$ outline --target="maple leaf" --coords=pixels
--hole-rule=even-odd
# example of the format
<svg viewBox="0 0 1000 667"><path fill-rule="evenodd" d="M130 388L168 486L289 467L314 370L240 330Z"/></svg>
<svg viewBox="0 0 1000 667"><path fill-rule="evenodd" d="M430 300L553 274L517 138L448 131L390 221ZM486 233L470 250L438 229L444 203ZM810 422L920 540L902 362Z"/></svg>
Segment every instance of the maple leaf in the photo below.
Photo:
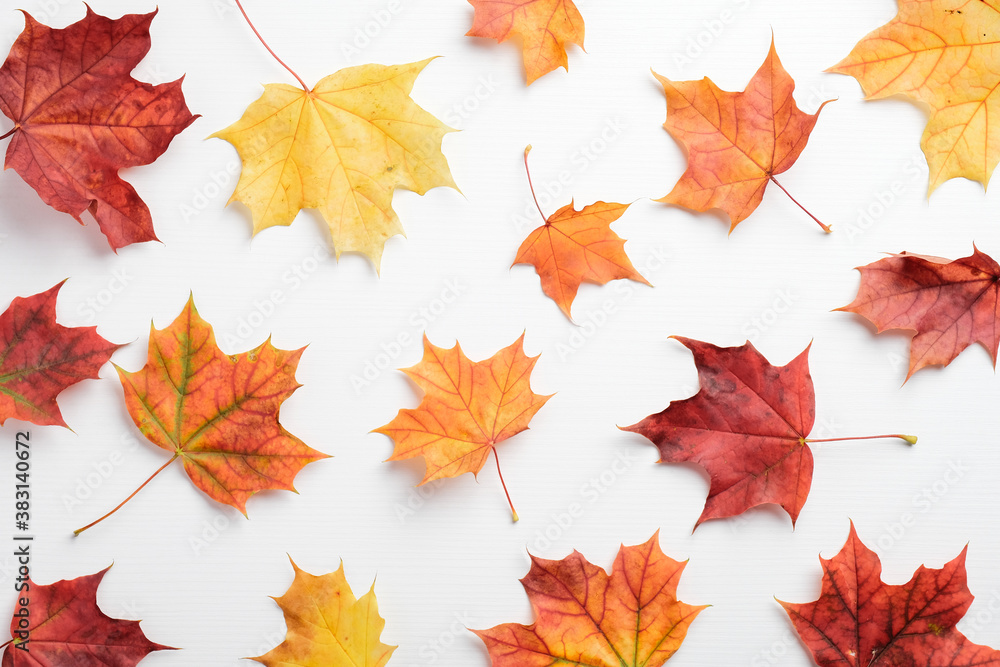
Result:
<svg viewBox="0 0 1000 667"><path fill-rule="evenodd" d="M929 194L950 178L963 177L987 185L1000 157L1000 133L992 119L1000 112L1000 56L995 49L1000 36L1000 10L995 3L965 0L899 0L897 17L862 39L847 57L827 71L854 76L861 85L868 100L881 99L901 94L930 106L931 114L921 140L921 146L929 166Z"/></svg>
<svg viewBox="0 0 1000 667"><path fill-rule="evenodd" d="M5 168L13 168L51 208L69 214L82 224L81 214L89 209L114 251L133 243L156 240L149 209L130 185L119 177L119 169L151 164L165 151L173 138L196 119L187 108L181 89L183 79L159 85L137 81L129 75L150 49L149 26L156 12L111 19L95 14L88 6L85 18L63 29L49 29L24 11L25 27L0 70L0 111L15 123L6 155Z"/></svg>
<svg viewBox="0 0 1000 667"><path fill-rule="evenodd" d="M690 624L705 606L691 606L676 599L676 588L687 562L676 562L662 553L656 533L646 544L620 548L610 576L602 569L590 563L578 551L559 561L531 557L532 564L529 573L521 580L536 616L536 622L530 626L508 623L486 630L473 631L485 642L494 667L546 667L559 664L586 665L590 667L660 667L680 648Z"/></svg>
<svg viewBox="0 0 1000 667"><path fill-rule="evenodd" d="M383 667L388 661L396 647L381 643L380 638L385 622L379 615L374 586L360 600L356 599L344 575L343 565L335 572L317 576L305 572L292 562L295 573L293 583L282 597L274 599L284 613L287 630L286 641L264 655L250 658L271 667L284 667L288 665L321 665L325 667Z"/></svg>
<svg viewBox="0 0 1000 667"><path fill-rule="evenodd" d="M57 404L57 395L68 387L85 379L97 379L99 370L120 346L107 341L96 333L96 327L65 327L56 323L56 301L63 282L46 291L27 298L17 297L0 317L0 425L13 418L41 425L67 426Z"/></svg>
<svg viewBox="0 0 1000 667"><path fill-rule="evenodd" d="M584 21L572 0L467 0L475 9L473 25L466 35L493 39L500 43L515 37L521 42L527 83L529 85L542 76L560 67L568 69L568 58L566 49L569 44L576 44L583 49L585 33Z"/></svg>
<svg viewBox="0 0 1000 667"><path fill-rule="evenodd" d="M448 350L435 346L424 336L424 357L418 365L402 370L426 393L417 409L401 409L390 423L374 430L391 438L395 444L393 455L387 460L394 461L422 456L426 463L426 473L420 485L434 480L469 473L478 474L491 452L496 456L496 445L527 429L531 419L550 397L534 394L530 387L530 375L538 358L524 355L523 336L485 361L471 362L457 344ZM519 519L511 505L514 521Z"/></svg>
<svg viewBox="0 0 1000 667"><path fill-rule="evenodd" d="M852 522L847 543L833 559L820 559L824 573L821 596L814 603L796 604L781 602L800 637L821 667L894 667L900 665L911 667L1000 667L1000 651L971 643L955 626L971 605L973 598L968 588L965 561L967 549L941 569L919 568L909 582L903 585L882 584L880 558L860 541Z"/></svg>
<svg viewBox="0 0 1000 667"><path fill-rule="evenodd" d="M248 107L240 121L210 136L223 139L235 146L243 163L242 174L230 201L240 201L252 211L254 235L269 227L290 225L302 208L318 209L327 223L337 259L344 250L366 254L379 269L385 240L404 231L391 205L395 188L406 188L422 195L435 186L456 187L441 148L443 135L455 131L415 104L410 96L415 79L432 59L398 66L369 65L347 68L327 77L311 89L290 69L302 88L281 84L267 84L263 95Z"/></svg>
<svg viewBox="0 0 1000 667"><path fill-rule="evenodd" d="M738 515L753 507L768 503L778 504L790 515L793 526L807 498L812 479L813 459L808 443L879 438L900 438L914 445L917 438L898 434L849 438L808 439L815 419L815 396L807 360L809 347L784 367L773 367L749 342L739 347L722 348L696 340L673 337L693 352L701 389L694 397L671 403L665 410L623 429L643 435L659 448L662 463L693 462L704 468L710 476L710 489L703 512L695 527L707 520Z"/></svg>
<svg viewBox="0 0 1000 667"><path fill-rule="evenodd" d="M128 413L147 439L173 456L117 508L89 525L74 532L78 534L115 512L174 460L180 459L192 483L214 500L232 506L246 515L246 502L253 494L266 489L295 490L291 482L300 469L310 463L326 457L286 431L278 421L279 406L300 386L293 377L303 350L287 351L274 347L269 340L244 354L225 355L217 346L212 327L199 316L191 297L179 317L165 330L151 329L147 365L138 372L128 372L116 366L123 387Z"/></svg>
<svg viewBox="0 0 1000 667"><path fill-rule="evenodd" d="M901 329L913 331L907 380L917 371L928 365L948 365L969 345L978 342L989 352L995 367L1000 336L1000 264L974 247L974 254L955 261L903 252L858 268L861 273L861 283L857 297L852 303L836 310L857 313L874 324L880 332L890 329Z"/></svg>
<svg viewBox="0 0 1000 667"><path fill-rule="evenodd" d="M546 219L534 191L529 172L528 178L533 197L545 224L531 232L519 248L514 264L532 264L541 279L543 291L557 303L566 317L572 319L571 307L581 283L585 281L603 285L614 279L629 279L650 285L635 269L624 250L625 241L612 232L609 225L619 219L628 208L628 204L597 202L578 211L572 202ZM531 145L525 149L525 166L527 171L527 158Z"/></svg>
<svg viewBox="0 0 1000 667"><path fill-rule="evenodd" d="M97 588L110 567L94 574L44 585L28 580L24 589L19 591L19 605L15 609L11 624L12 641L7 642L2 662L2 667L63 667L70 665L77 667L133 667L152 651L175 649L148 641L138 621L109 618L97 607ZM27 618L17 615L22 610L27 610Z"/></svg>
<svg viewBox="0 0 1000 667"><path fill-rule="evenodd" d="M790 169L803 150L826 102L812 115L801 112L793 98L794 82L783 67L776 53L773 40L768 55L743 92L723 92L707 77L699 81L672 81L653 72L662 85L667 99L668 113L664 127L688 152L689 166L671 192L659 201L701 212L719 208L730 217L732 231L758 207L769 182L773 182L827 232L832 231L794 199L774 177Z"/></svg>

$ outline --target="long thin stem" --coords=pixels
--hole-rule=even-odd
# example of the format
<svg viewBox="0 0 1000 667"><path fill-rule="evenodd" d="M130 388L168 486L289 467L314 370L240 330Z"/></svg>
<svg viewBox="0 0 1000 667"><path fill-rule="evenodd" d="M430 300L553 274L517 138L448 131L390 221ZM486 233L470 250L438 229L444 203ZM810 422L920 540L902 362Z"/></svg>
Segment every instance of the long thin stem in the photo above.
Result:
<svg viewBox="0 0 1000 667"><path fill-rule="evenodd" d="M524 152L524 162L528 180L529 186L537 208L544 222L548 225L548 220L541 207L534 189L528 165L528 155L532 149L532 145L528 145Z"/></svg>
<svg viewBox="0 0 1000 667"><path fill-rule="evenodd" d="M0 650L2 650L7 646L11 644L14 640L15 639L11 639L0 645Z"/></svg>
<svg viewBox="0 0 1000 667"><path fill-rule="evenodd" d="M19 128L15 126L14 128L13 128L8 132L0 136L0 140L6 139L7 138L13 135Z"/></svg>
<svg viewBox="0 0 1000 667"><path fill-rule="evenodd" d="M824 232L831 233L833 228L823 223L810 212L800 203L772 176L769 176L770 180L776 184L790 199L822 228Z"/></svg>
<svg viewBox="0 0 1000 667"><path fill-rule="evenodd" d="M496 447L491 445L496 463L499 477L512 512L512 517L514 522L519 521L519 517L512 503L508 490L504 481L500 467L499 460L497 453Z"/></svg>
<svg viewBox="0 0 1000 667"><path fill-rule="evenodd" d="M916 444L917 440L916 436L905 435L901 434L888 434L886 435L871 436L849 437L822 439L807 439L806 442L813 443L818 443L861 440L896 438L904 440L911 445Z"/></svg>
<svg viewBox="0 0 1000 667"><path fill-rule="evenodd" d="M293 75L305 91L309 92L309 88L300 76L293 70L280 58L277 55L266 42L263 38L250 19L242 5L240 0L235 0L237 6L254 33L267 50L275 59L279 63L289 72Z"/></svg>
<svg viewBox="0 0 1000 667"><path fill-rule="evenodd" d="M176 454L158 469L129 496L112 510L98 519L83 527L74 531L74 535L77 535L99 523L116 512L137 494L154 478L171 464L174 460L178 458Z"/></svg>

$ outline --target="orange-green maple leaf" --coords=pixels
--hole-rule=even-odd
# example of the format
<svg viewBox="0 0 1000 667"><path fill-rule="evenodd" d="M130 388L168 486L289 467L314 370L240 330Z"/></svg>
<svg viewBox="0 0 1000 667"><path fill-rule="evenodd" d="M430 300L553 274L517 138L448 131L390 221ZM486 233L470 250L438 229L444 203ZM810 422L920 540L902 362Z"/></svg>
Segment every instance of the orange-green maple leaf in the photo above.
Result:
<svg viewBox="0 0 1000 667"><path fill-rule="evenodd" d="M861 85L867 99L881 99L901 94L928 105L932 113L920 141L929 166L929 194L950 178L963 177L987 185L1000 157L1000 130L995 120L1000 112L1000 3L981 0L899 0L898 13L894 19L863 38L847 57L828 71L854 76Z"/></svg>
<svg viewBox="0 0 1000 667"><path fill-rule="evenodd" d="M668 113L664 127L688 152L688 168L668 195L658 200L700 212L721 208L731 219L730 233L758 207L770 181L784 189L774 177L788 170L800 156L826 102L812 116L798 109L793 97L794 82L779 60L772 40L768 55L743 92L722 91L707 77L699 81L672 81L653 72L662 85L667 99ZM809 213L826 232L831 230Z"/></svg>
<svg viewBox="0 0 1000 667"><path fill-rule="evenodd" d="M523 336L485 361L472 362L457 345L448 350L434 346L424 335L424 356L419 364L403 370L426 394L417 409L401 409L391 423L374 430L391 438L396 444L390 461L423 457L426 463L426 474L421 484L445 477L453 477L466 473L478 474L497 444L527 429L531 419L550 397L536 394L530 389L530 375L538 358L524 355Z"/></svg>
<svg viewBox="0 0 1000 667"><path fill-rule="evenodd" d="M178 318L164 330L151 329L147 365L135 373L117 367L130 417L149 441L174 455L153 476L179 458L191 481L211 498L246 513L246 502L253 494L266 489L294 490L293 479L303 466L328 456L311 448L283 428L279 422L279 407L300 386L294 377L303 349L289 351L278 349L268 341L243 354L225 355L217 346L212 327L200 317L191 298Z"/></svg>
<svg viewBox="0 0 1000 667"><path fill-rule="evenodd" d="M648 281L636 271L624 250L625 241L610 229L610 225L621 217L630 205L599 201L578 211L572 202L546 219L539 206L545 224L531 232L519 248L514 264L529 264L534 266L541 280L543 291L557 303L566 317L572 319L571 307L580 286L585 281L603 285L615 279L629 279L649 285ZM525 151L525 168L531 145Z"/></svg>
<svg viewBox="0 0 1000 667"><path fill-rule="evenodd" d="M285 641L264 655L250 658L270 667L284 667L313 665L327 667L383 667L388 661L396 647L383 644L379 638L386 622L379 616L374 587L360 599L356 599L344 575L343 564L336 572L316 576L302 570L292 561L295 574L293 582L284 595L275 600L284 613L287 630Z"/></svg>
<svg viewBox="0 0 1000 667"><path fill-rule="evenodd" d="M85 379L97 379L99 370L120 346L109 342L96 333L96 327L66 327L56 323L56 301L63 282L43 292L26 298L15 298L8 309L0 316L0 426L10 417L40 425L54 425L67 426L57 403L57 397L66 388Z"/></svg>
<svg viewBox="0 0 1000 667"><path fill-rule="evenodd" d="M337 258L344 250L365 254L379 267L386 239L404 232L391 203L395 189L403 187L422 195L435 186L456 187L441 149L442 137L453 130L417 105L409 96L417 76L432 59L399 66L367 65L347 68L325 78L310 90L285 84L266 84L264 94L248 107L241 120L211 136L229 141L239 152L243 165L241 176L230 201L240 201L252 211L254 235L269 227L290 225L302 208L318 209L328 226Z"/></svg>
<svg viewBox="0 0 1000 667"><path fill-rule="evenodd" d="M583 48L585 33L584 21L572 0L468 0L475 9L474 24L466 35L494 39L501 43L514 37L521 41L526 75L528 86L540 77L560 67L568 69L567 45L574 43Z"/></svg>
<svg viewBox="0 0 1000 667"><path fill-rule="evenodd" d="M531 570L522 582L537 618L532 626L508 623L486 630L474 631L486 644L494 667L550 667L556 665L577 665L589 667L660 667L680 648L690 624L705 607L688 605L676 599L676 587L687 562L676 562L662 553L656 534L643 545L620 548L610 576L601 568L589 563L578 551L559 561L546 560L532 556Z"/></svg>

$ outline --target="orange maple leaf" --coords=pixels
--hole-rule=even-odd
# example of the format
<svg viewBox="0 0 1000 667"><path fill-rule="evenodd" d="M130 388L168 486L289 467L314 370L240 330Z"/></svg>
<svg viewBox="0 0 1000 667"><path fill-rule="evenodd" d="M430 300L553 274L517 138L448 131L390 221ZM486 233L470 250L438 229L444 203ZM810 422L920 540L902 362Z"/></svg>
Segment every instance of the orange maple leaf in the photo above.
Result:
<svg viewBox="0 0 1000 667"><path fill-rule="evenodd" d="M656 534L643 545L620 548L610 576L601 568L589 563L578 551L559 561L547 560L531 556L532 564L528 575L521 581L536 613L536 622L530 626L508 623L486 630L474 631L486 644L494 667L543 667L566 664L600 667L660 667L680 648L690 624L705 606L693 606L679 601L676 596L677 585L686 563L673 560L661 552Z"/></svg>
<svg viewBox="0 0 1000 667"><path fill-rule="evenodd" d="M629 204L597 202L578 211L572 202L546 219L536 196L535 202L545 224L531 232L519 248L514 264L529 264L534 266L541 280L543 291L558 304L563 313L572 320L571 307L581 283L585 281L603 285L615 279L630 279L650 286L648 281L636 271L624 250L625 241L610 229L610 224L619 219L628 208ZM525 148L525 166L527 171L527 158L532 146ZM528 171L528 177L533 197L535 193Z"/></svg>
<svg viewBox="0 0 1000 667"><path fill-rule="evenodd" d="M513 37L521 41L528 86L540 77L560 67L568 69L567 44L574 43L583 48L585 28L583 19L572 0L467 0L475 7L474 24L466 35L494 39L501 43Z"/></svg>
<svg viewBox="0 0 1000 667"><path fill-rule="evenodd" d="M861 85L867 100L882 99L901 94L928 105L932 112L920 142L929 166L929 194L950 178L963 177L987 185L1000 157L1000 132L994 119L1000 111L1000 58L996 46L1000 38L1000 9L995 2L967 0L899 0L898 14L893 20L864 37L846 58L827 71L853 76Z"/></svg>
<svg viewBox="0 0 1000 667"><path fill-rule="evenodd" d="M802 207L774 177L793 166L805 146L825 103L811 116L798 109L793 97L794 82L780 62L772 40L768 56L742 93L722 91L707 77L699 81L672 81L652 72L663 86L668 105L668 113L664 128L688 150L689 166L670 193L659 200L700 212L722 209L731 219L730 233L758 207L769 182L773 182L829 234L830 228Z"/></svg>
<svg viewBox="0 0 1000 667"><path fill-rule="evenodd" d="M299 386L294 376L303 349L289 351L277 349L268 341L243 354L225 355L217 346L212 327L200 317L191 298L180 315L167 329L151 330L147 365L138 372L129 372L117 367L129 415L148 440L174 455L119 506L100 519L74 532L78 534L115 512L172 462L180 458L191 481L212 499L234 507L246 515L246 502L253 494L266 489L295 490L291 481L303 466L328 456L311 448L283 428L278 420L280 406Z"/></svg>
<svg viewBox="0 0 1000 667"><path fill-rule="evenodd" d="M523 336L485 361L471 362L457 344L448 350L434 346L424 335L424 356L419 364L403 370L426 394L417 409L402 409L390 423L374 430L391 438L396 444L391 461L423 456L427 467L422 484L445 477L454 477L469 472L477 476L492 451L495 457L497 444L527 429L531 419L550 397L533 393L530 387L530 375L538 358L524 355ZM514 521L518 517L511 504Z"/></svg>

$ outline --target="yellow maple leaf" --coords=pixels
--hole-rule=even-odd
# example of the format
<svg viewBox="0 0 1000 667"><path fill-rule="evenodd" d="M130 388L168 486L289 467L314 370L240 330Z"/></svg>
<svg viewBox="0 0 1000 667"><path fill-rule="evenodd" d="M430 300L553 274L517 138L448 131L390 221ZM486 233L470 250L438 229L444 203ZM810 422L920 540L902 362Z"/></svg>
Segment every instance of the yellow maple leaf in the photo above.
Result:
<svg viewBox="0 0 1000 667"><path fill-rule="evenodd" d="M347 250L365 254L379 267L385 240L404 231L391 205L395 188L405 188L421 194L438 185L457 188L441 149L443 135L455 131L418 106L409 96L417 76L433 58L419 62L393 66L371 64L343 69L321 80L312 90L284 84L266 84L264 94L248 107L240 121L211 136L229 141L238 150L244 167L231 201L240 201L252 210L254 234L273 226L290 225L302 208L318 209L329 227L336 256Z"/></svg>
<svg viewBox="0 0 1000 667"><path fill-rule="evenodd" d="M287 592L275 601L283 611L287 628L285 641L264 655L250 658L269 667L285 667L291 665L314 665L326 667L355 667L359 665L382 667L387 663L396 647L381 644L380 636L385 624L379 613L373 588L360 599L356 599L344 575L343 565L335 572L317 576L303 571L292 561L295 577Z"/></svg>
<svg viewBox="0 0 1000 667"><path fill-rule="evenodd" d="M899 0L898 14L893 20L864 37L847 57L828 71L855 76L868 99L880 99L901 93L930 106L932 112L920 143L930 169L929 194L950 178L964 177L986 185L1000 158L1000 128L996 122L990 123L1000 112L1000 10L996 3L977 0Z"/></svg>

